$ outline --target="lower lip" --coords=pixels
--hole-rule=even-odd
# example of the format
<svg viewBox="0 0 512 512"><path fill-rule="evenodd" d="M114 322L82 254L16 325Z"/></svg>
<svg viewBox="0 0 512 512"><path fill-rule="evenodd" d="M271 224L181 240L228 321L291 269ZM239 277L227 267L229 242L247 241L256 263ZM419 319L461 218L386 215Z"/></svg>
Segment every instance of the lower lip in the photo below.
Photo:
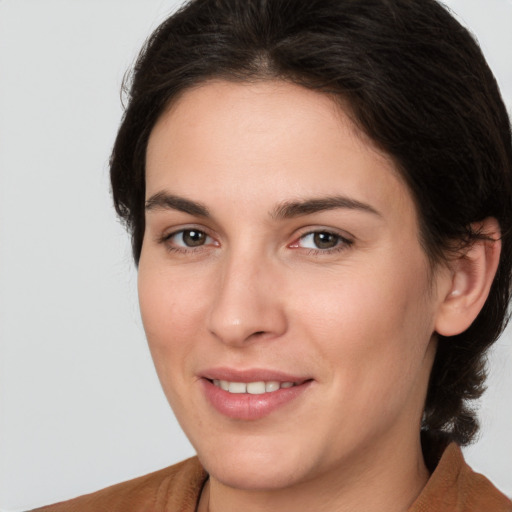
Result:
<svg viewBox="0 0 512 512"><path fill-rule="evenodd" d="M256 420L264 417L281 407L296 399L308 388L312 381L307 381L301 384L288 388L284 388L271 392L256 395L247 393L230 393L216 386L209 380L205 379L201 379L206 396L209 401L218 412L230 418L244 420Z"/></svg>

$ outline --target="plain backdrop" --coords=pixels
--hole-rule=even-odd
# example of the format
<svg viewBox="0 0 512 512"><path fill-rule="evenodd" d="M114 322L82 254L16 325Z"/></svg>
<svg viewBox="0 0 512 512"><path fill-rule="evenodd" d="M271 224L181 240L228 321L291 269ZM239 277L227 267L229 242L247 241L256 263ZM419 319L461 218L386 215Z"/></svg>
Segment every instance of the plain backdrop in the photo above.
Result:
<svg viewBox="0 0 512 512"><path fill-rule="evenodd" d="M154 373L139 316L136 293L136 273L131 260L128 238L116 219L110 201L107 164L111 147L121 115L120 83L145 38L180 2L157 0L0 0L0 510L13 512L69 498L164 467L194 453L172 415ZM465 451L468 461L512 496L512 331L507 331L491 355L489 389L481 404L482 432L479 442ZM510 110L512 103L512 1L503 0L453 0L448 3L477 36L498 79Z"/></svg>

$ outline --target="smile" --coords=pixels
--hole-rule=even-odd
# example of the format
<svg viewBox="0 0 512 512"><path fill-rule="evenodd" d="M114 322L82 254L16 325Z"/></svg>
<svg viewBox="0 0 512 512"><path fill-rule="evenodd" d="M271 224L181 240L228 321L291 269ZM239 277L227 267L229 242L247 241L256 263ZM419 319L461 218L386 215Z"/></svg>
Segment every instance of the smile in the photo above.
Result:
<svg viewBox="0 0 512 512"><path fill-rule="evenodd" d="M264 372L259 370L242 372L230 370L214 370L206 372L210 375L201 377L202 389L207 402L222 416L233 419L250 421L259 420L284 407L293 407L292 403L301 404L301 398L314 382L311 378L306 379L271 371Z"/></svg>
<svg viewBox="0 0 512 512"><path fill-rule="evenodd" d="M217 387L232 394L244 394L246 393L254 395L259 395L267 393L271 393L279 390L280 389L287 389L297 385L296 383L287 381L287 382L272 381L240 382L232 382L224 380L215 379L211 382Z"/></svg>

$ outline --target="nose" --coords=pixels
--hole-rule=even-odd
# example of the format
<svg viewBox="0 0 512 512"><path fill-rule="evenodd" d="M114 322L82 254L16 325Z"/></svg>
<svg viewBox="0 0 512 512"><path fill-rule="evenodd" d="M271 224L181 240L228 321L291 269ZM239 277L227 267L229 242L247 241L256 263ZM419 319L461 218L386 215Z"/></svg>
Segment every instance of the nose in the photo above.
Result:
<svg viewBox="0 0 512 512"><path fill-rule="evenodd" d="M287 320L279 289L279 282L278 271L270 262L255 258L242 257L237 259L232 258L224 264L217 281L218 286L208 319L208 326L211 333L222 342L233 347L242 347L259 340L277 338L287 330Z"/></svg>

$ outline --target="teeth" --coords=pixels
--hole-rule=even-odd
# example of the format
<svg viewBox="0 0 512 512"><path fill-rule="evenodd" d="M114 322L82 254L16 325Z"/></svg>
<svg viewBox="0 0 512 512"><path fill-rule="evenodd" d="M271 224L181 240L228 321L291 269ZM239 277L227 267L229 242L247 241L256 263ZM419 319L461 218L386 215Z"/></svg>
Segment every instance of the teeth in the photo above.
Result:
<svg viewBox="0 0 512 512"><path fill-rule="evenodd" d="M247 385L246 383L236 382L230 382L228 391L231 393L241 394L242 393L246 393L247 391Z"/></svg>
<svg viewBox="0 0 512 512"><path fill-rule="evenodd" d="M272 392L277 390L280 389L280 382L276 381L271 381L266 383L265 384L265 391L268 392Z"/></svg>
<svg viewBox="0 0 512 512"><path fill-rule="evenodd" d="M268 381L267 382L261 381L245 383L241 382L232 382L223 380L213 379L213 385L231 393L238 394L246 393L251 394L263 394L267 392L273 392L281 389L290 388L297 384L290 382Z"/></svg>
<svg viewBox="0 0 512 512"><path fill-rule="evenodd" d="M266 392L266 389L265 382L259 381L261 382L252 382L247 384L247 392L250 394L262 394Z"/></svg>

